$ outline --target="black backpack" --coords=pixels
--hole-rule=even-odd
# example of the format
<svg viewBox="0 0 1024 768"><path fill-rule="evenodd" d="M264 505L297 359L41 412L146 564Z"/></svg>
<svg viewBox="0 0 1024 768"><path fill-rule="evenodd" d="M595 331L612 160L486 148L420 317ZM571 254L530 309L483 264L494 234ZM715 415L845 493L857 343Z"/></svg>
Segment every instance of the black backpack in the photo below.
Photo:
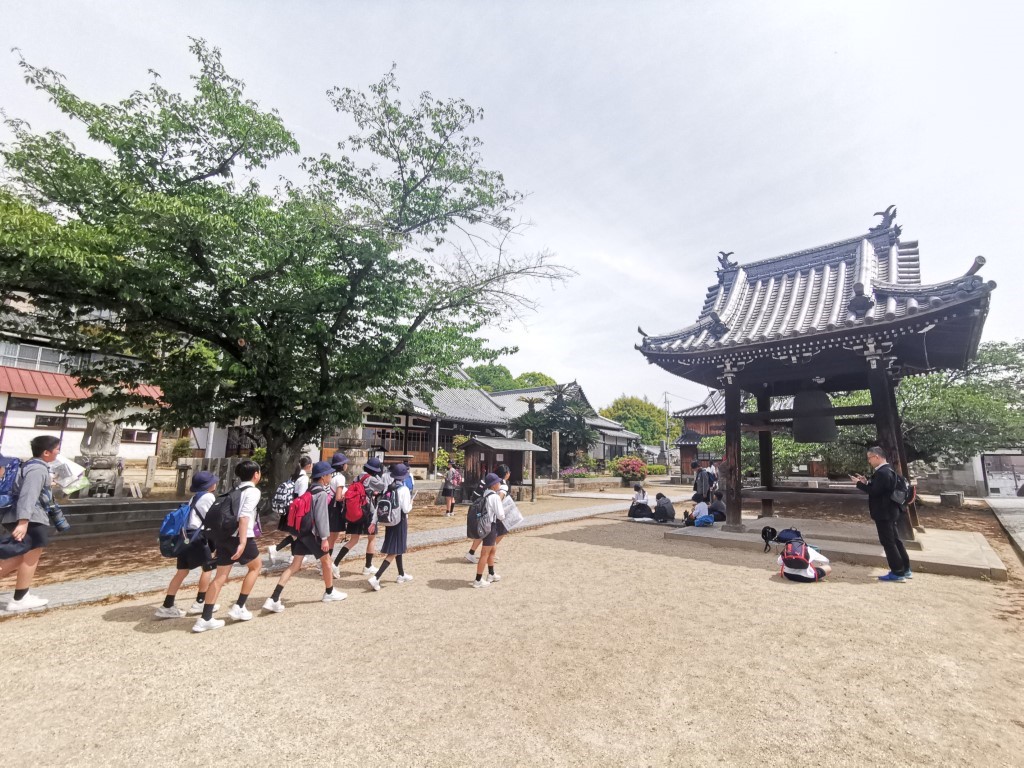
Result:
<svg viewBox="0 0 1024 768"><path fill-rule="evenodd" d="M915 494L912 487L904 477L894 470L895 478L895 484L894 489L890 495L890 500L903 510L909 503L913 502Z"/></svg>
<svg viewBox="0 0 1024 768"><path fill-rule="evenodd" d="M238 523L238 513L240 509L241 489L237 488L218 496L204 518L203 530L207 537L219 547L237 535Z"/></svg>
<svg viewBox="0 0 1024 768"><path fill-rule="evenodd" d="M476 540L485 538L491 533L492 523L486 509L486 493L473 501L470 505L467 516L467 538Z"/></svg>

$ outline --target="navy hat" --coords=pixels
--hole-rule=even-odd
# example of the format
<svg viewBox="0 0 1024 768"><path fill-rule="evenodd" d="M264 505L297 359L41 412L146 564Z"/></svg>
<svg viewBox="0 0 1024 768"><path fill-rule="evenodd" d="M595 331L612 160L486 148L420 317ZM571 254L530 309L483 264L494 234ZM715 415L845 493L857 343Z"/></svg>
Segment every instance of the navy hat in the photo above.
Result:
<svg viewBox="0 0 1024 768"><path fill-rule="evenodd" d="M405 477L409 474L409 468L405 464L399 463L393 466L391 470L391 474L394 479L401 479Z"/></svg>
<svg viewBox="0 0 1024 768"><path fill-rule="evenodd" d="M209 490L220 481L217 475L208 471L199 471L193 475L190 487L190 493L196 493Z"/></svg>
<svg viewBox="0 0 1024 768"><path fill-rule="evenodd" d="M313 465L311 473L311 479L316 480L328 475L332 474L334 470L330 463L325 461L319 461Z"/></svg>
<svg viewBox="0 0 1024 768"><path fill-rule="evenodd" d="M339 469L343 466L348 464L349 462L347 458L344 453L340 452L336 452L333 456L331 462L332 467Z"/></svg>
<svg viewBox="0 0 1024 768"><path fill-rule="evenodd" d="M493 473L488 473L484 479L485 486L489 487L495 484L499 484L502 479L497 474Z"/></svg>
<svg viewBox="0 0 1024 768"><path fill-rule="evenodd" d="M377 457L371 457L363 466L363 471L377 476L383 472L383 466L381 460Z"/></svg>

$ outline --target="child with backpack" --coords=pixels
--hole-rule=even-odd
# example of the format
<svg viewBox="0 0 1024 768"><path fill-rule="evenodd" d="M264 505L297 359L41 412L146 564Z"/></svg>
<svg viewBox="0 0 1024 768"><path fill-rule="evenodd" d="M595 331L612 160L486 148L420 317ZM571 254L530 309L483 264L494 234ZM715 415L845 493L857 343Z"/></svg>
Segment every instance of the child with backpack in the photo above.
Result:
<svg viewBox="0 0 1024 768"><path fill-rule="evenodd" d="M187 549L177 557L176 571L169 584L162 606L156 610L154 617L159 619L168 618L182 618L186 616L186 611L175 606L176 594L190 571L196 568L202 568L195 600L187 611L187 615L197 615L202 613L208 588L213 576L213 556L206 538L200 533L206 515L216 498L215 493L219 478L211 472L199 471L193 476L190 491L193 495L185 530L189 544ZM212 610L218 610L216 604Z"/></svg>
<svg viewBox="0 0 1024 768"><path fill-rule="evenodd" d="M279 515L286 515L291 502L306 492L309 486L309 477L306 470L313 464L309 456L301 456L290 478L279 485L276 491L271 505ZM291 546L294 541L294 536L289 534L276 545L268 546L268 566L272 566L276 562L284 560L290 562L289 557L282 552Z"/></svg>
<svg viewBox="0 0 1024 768"><path fill-rule="evenodd" d="M486 494L488 487L485 475L472 490L470 494L470 500L471 502L481 498ZM472 564L476 564L479 559L475 551L481 546L481 539L473 539L469 550L465 556L465 560Z"/></svg>
<svg viewBox="0 0 1024 768"><path fill-rule="evenodd" d="M482 588L489 587L492 581L496 581L492 556L498 533L498 528L496 523L504 519L503 506L498 492L502 484L502 478L492 472L483 478L486 489L482 498L483 508L482 513L487 516L490 526L490 531L481 540L481 553L477 568L475 581L470 585L476 588ZM483 576L485 564L488 570L489 578L484 581ZM470 516L475 511L471 505Z"/></svg>
<svg viewBox="0 0 1024 768"><path fill-rule="evenodd" d="M794 538L785 544L777 562L780 567L780 573L783 578L800 583L812 583L823 580L831 573L830 561L814 548L807 544L800 538Z"/></svg>
<svg viewBox="0 0 1024 768"><path fill-rule="evenodd" d="M333 470L328 487L329 495L328 517L330 534L329 538L330 552L332 552L340 535L346 531L345 514L346 477L344 473L348 465L348 458L341 452L337 452L332 456L331 465ZM332 563L331 567L334 578L340 578L339 564Z"/></svg>
<svg viewBox="0 0 1024 768"><path fill-rule="evenodd" d="M207 513L204 530L209 531L216 548L215 556L216 574L207 591L207 597L201 616L191 630L197 633L222 628L225 624L224 620L214 618L213 613L217 608L216 601L235 563L246 566L247 572L243 579L238 598L229 611L228 616L237 621L250 621L254 616L244 605L259 575L261 566L260 554L255 539L255 529L258 524L257 509L261 495L257 486L261 478L259 465L250 459L239 463L234 472L241 483L231 491L218 497Z"/></svg>
<svg viewBox="0 0 1024 768"><path fill-rule="evenodd" d="M368 578L368 582L374 591L380 591L380 580L392 561L396 562L398 573L397 583L403 584L413 580L412 576L405 573L403 563L403 556L407 550L408 516L412 509L412 495L405 481L409 474L409 467L400 463L392 467L391 476L393 483L397 484L396 497L399 515L398 522L385 527L385 537L381 552L386 556L376 573Z"/></svg>
<svg viewBox="0 0 1024 768"><path fill-rule="evenodd" d="M321 600L326 603L347 599L346 593L334 589L330 555L330 532L329 515L330 493L329 488L334 470L330 462L322 461L313 465L311 475L311 486L307 493L297 498L289 510L289 525L296 532L292 548L292 557L289 566L281 575L271 597L263 605L263 609L275 613L283 612L285 607L280 597L284 588L293 575L301 569L305 557L314 556L320 560L325 590Z"/></svg>
<svg viewBox="0 0 1024 768"><path fill-rule="evenodd" d="M372 500L386 489L386 484L381 459L372 456L363 466L364 474L350 485L345 495L345 516L346 528L349 538L334 560L334 565L339 565L347 554L356 546L362 536L367 536L367 542L363 575L368 576L375 574L372 563L375 552L376 526L372 513Z"/></svg>
<svg viewBox="0 0 1024 768"><path fill-rule="evenodd" d="M445 515L449 517L454 516L455 495L456 491L462 484L462 476L458 469L453 461L449 461L447 470L444 477L441 493L442 498L445 500L446 508Z"/></svg>

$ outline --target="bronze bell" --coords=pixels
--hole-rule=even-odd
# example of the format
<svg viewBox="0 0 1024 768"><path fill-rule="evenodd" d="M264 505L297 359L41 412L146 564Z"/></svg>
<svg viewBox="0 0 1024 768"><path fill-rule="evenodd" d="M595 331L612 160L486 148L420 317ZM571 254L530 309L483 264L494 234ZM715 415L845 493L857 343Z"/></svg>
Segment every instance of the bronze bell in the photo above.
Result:
<svg viewBox="0 0 1024 768"><path fill-rule="evenodd" d="M832 442L838 439L838 432L830 399L827 393L819 389L809 389L797 393L794 397L792 431L794 441L800 443L815 443Z"/></svg>

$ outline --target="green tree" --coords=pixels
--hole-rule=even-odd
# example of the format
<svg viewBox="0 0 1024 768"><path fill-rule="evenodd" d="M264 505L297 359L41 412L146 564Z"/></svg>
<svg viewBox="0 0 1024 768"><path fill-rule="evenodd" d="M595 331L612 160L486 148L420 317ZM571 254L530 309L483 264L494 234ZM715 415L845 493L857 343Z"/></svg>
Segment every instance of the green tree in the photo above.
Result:
<svg viewBox="0 0 1024 768"><path fill-rule="evenodd" d="M793 466L804 464L820 455L820 446L816 444L796 443L788 433L774 433L772 442L773 454L773 468L776 479L790 475ZM741 471L746 476L760 476L760 455L758 437L752 433L743 433L741 439ZM700 451L724 457L725 447L725 436L710 436L702 439L699 445Z"/></svg>
<svg viewBox="0 0 1024 768"><path fill-rule="evenodd" d="M494 391L512 390L518 388L515 380L506 366L494 363L489 363L470 367L465 369L476 384L482 389L489 392Z"/></svg>
<svg viewBox="0 0 1024 768"><path fill-rule="evenodd" d="M640 397L621 395L608 406L599 410L602 416L619 422L629 430L640 434L643 443L657 445L665 438L666 414L664 410L644 397ZM677 420L671 420L669 424L670 432L669 436L670 442L674 442L679 436L681 428Z"/></svg>
<svg viewBox="0 0 1024 768"><path fill-rule="evenodd" d="M557 383L555 379L541 372L524 372L515 378L515 389L522 389L555 386Z"/></svg>
<svg viewBox="0 0 1024 768"><path fill-rule="evenodd" d="M517 287L521 278L559 281L569 274L544 253L519 257L503 250L517 229L512 218L522 198L479 157L480 140L467 132L483 115L461 100L439 101L424 93L408 107L400 101L393 71L363 93L339 88L329 94L336 111L356 128L337 154L305 158L298 177L266 190L258 171L300 150L279 116L244 97L244 84L226 73L219 52L196 40L191 47L199 63L191 96L163 88L156 74L150 87L113 104L92 103L73 93L59 73L21 62L27 82L47 96L62 114L85 127L92 152L81 149L62 131L37 134L17 118L6 120L12 139L0 148L5 168L0 183L0 272L7 323L29 324L67 349L94 352L78 372L95 407L151 406L147 419L152 427L249 420L266 441L271 480L282 478L303 444L338 427L359 422L364 401L384 409L415 394L427 400L463 359L490 361L509 350L490 350L477 333L489 323L516 316L533 305ZM142 381L158 385L164 393L157 403L135 389ZM29 296L31 307L9 300Z"/></svg>
<svg viewBox="0 0 1024 768"><path fill-rule="evenodd" d="M524 398L528 405L527 412L512 420L509 425L522 437L527 429L533 430L535 444L551 450L551 433L557 429L560 434L559 466L568 466L577 452L588 451L599 441L600 435L586 421L596 415L593 410L577 397L578 388L572 384L551 386L546 407L538 411L533 398Z"/></svg>

